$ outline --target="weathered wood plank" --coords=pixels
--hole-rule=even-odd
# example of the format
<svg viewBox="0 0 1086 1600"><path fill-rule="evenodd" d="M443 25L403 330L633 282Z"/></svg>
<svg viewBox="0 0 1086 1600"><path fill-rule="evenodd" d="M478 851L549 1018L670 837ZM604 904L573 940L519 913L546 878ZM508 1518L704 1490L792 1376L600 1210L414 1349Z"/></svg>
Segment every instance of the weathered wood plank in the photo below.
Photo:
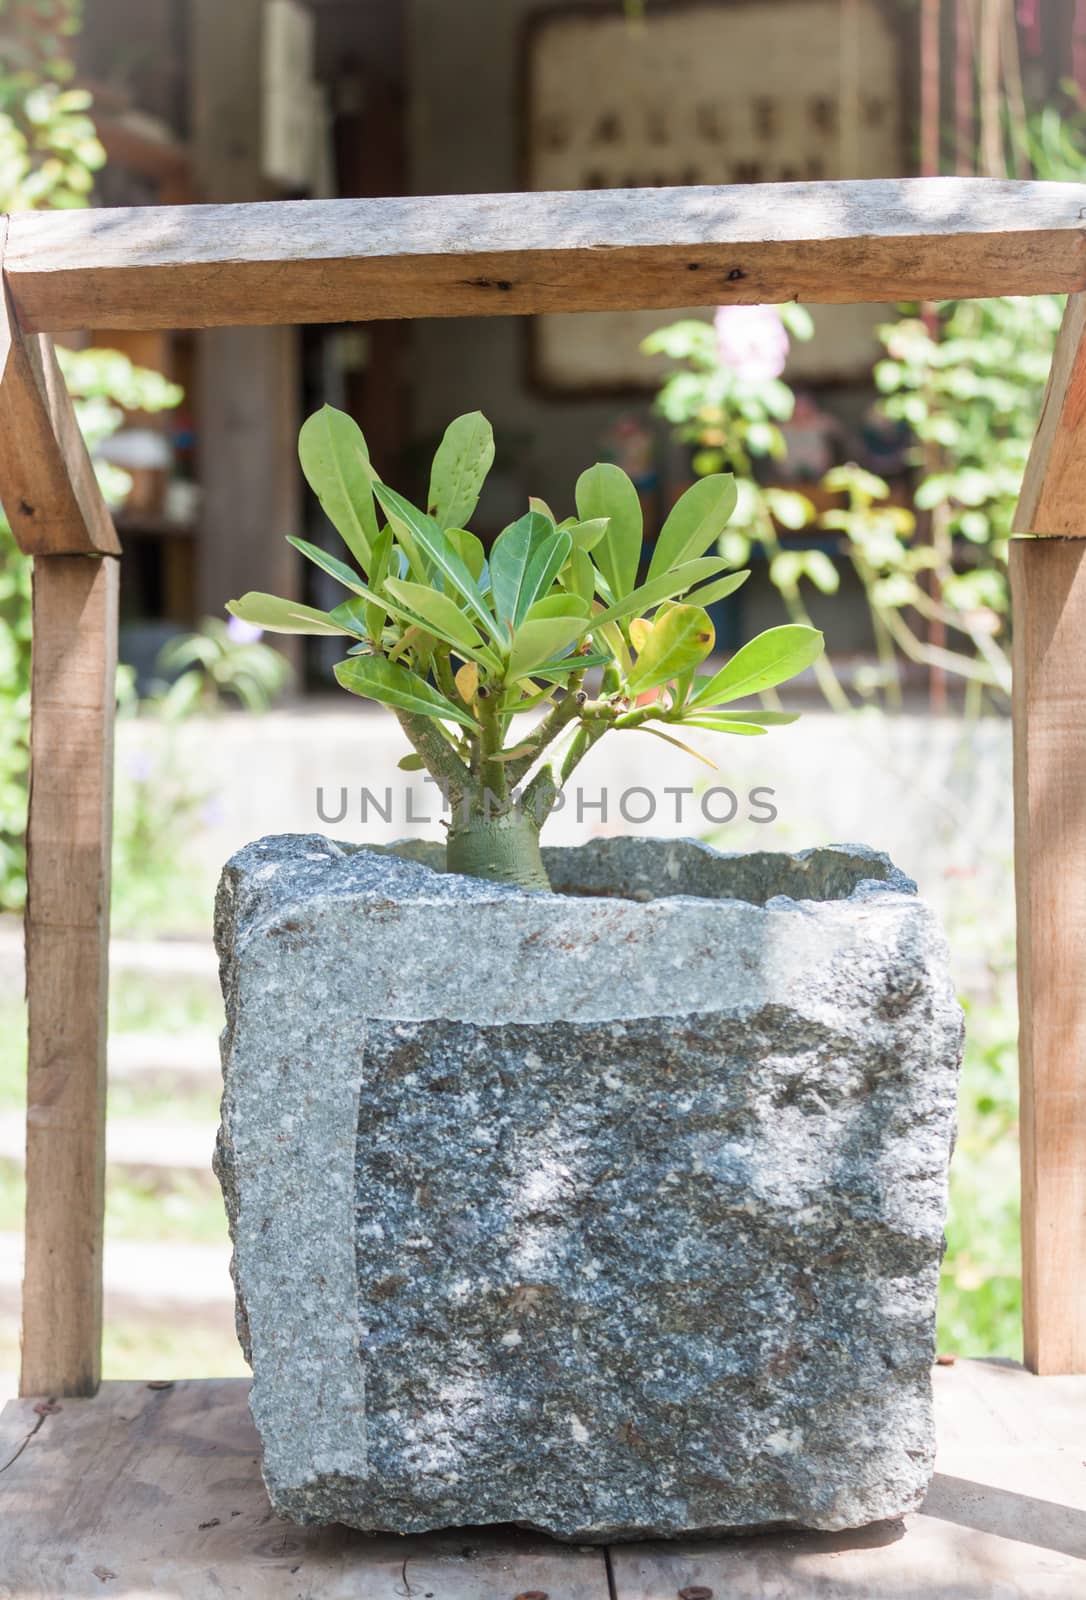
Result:
<svg viewBox="0 0 1086 1600"><path fill-rule="evenodd" d="M506 1600L535 1591L556 1600L609 1600L604 1555L509 1530L469 1529L408 1539L362 1535L343 1528L300 1528L279 1520L271 1513L258 1469L259 1447L248 1410L246 1380L220 1380L153 1390L139 1383L107 1383L94 1400L66 1402L62 1410L41 1420L28 1401L10 1403L0 1424L0 1467L41 1422L18 1458L0 1477L0 1580L15 1594L74 1597L160 1592L188 1600L294 1600L303 1595L316 1600L396 1600L407 1595L417 1600Z"/></svg>
<svg viewBox="0 0 1086 1600"><path fill-rule="evenodd" d="M671 1600L678 1594L709 1594L721 1600L893 1600L961 1600L998 1595L1003 1600L1072 1600L1086 1591L1086 1468L1075 1444L1086 1424L1086 1380L1037 1379L1008 1364L962 1362L934 1373L939 1445L938 1469L923 1510L905 1521L842 1534L791 1533L724 1541L618 1546L611 1553L617 1600Z"/></svg>
<svg viewBox="0 0 1086 1600"><path fill-rule="evenodd" d="M536 1590L555 1600L607 1600L603 1554L502 1530L467 1529L413 1538L366 1537L341 1528L304 1530L272 1518L259 1476L258 1445L247 1408L245 1380L221 1380L153 1390L136 1383L106 1383L95 1400L69 1402L43 1418L28 1400L11 1403L0 1418L0 1573L15 1593L84 1597L109 1591L168 1593L189 1600L248 1600L425 1597L448 1600L507 1600ZM687 1586L705 1585L720 1600L770 1595L786 1600L959 1600L998 1594L1008 1600L1077 1600L1086 1586L1086 1472L1079 1447L1086 1418L1086 1379L1036 1379L1010 1364L962 1362L934 1374L940 1469L923 1512L907 1521L840 1536L792 1533L674 1545L628 1545L611 1549L618 1600L671 1600Z"/></svg>
<svg viewBox="0 0 1086 1600"><path fill-rule="evenodd" d="M21 1388L23 1393L92 1394L99 1380L104 1169L107 986L113 735L119 564L113 557L37 556L34 563L30 805L27 839L26 975L29 1021L26 1186L26 1255Z"/></svg>
<svg viewBox="0 0 1086 1600"><path fill-rule="evenodd" d="M1081 185L949 178L330 201L28 213L11 218L6 271L23 326L47 331L81 326L154 328L672 307L695 303L819 301L840 303L1068 291L1086 288L1085 187Z"/></svg>
<svg viewBox="0 0 1086 1600"><path fill-rule="evenodd" d="M1026 1363L1041 1373L1086 1373L1086 538L1014 540L1010 548L1014 625L1013 681L1016 865L1020 1034L1023 1284Z"/></svg>
<svg viewBox="0 0 1086 1600"><path fill-rule="evenodd" d="M1069 299L1055 348L1050 374L1015 515L1014 528L1017 533L1086 538L1086 358L1086 294L1075 294Z"/></svg>
<svg viewBox="0 0 1086 1600"><path fill-rule="evenodd" d="M0 291L0 496L17 544L26 553L119 553L120 544L98 486L50 338L43 334L23 334L15 320L5 294Z"/></svg>

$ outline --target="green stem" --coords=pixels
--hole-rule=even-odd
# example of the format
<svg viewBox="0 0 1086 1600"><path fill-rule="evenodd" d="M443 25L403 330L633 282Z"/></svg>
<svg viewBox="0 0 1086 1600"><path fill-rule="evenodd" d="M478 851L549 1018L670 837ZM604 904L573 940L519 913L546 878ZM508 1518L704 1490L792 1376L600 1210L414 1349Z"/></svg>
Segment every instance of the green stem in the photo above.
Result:
<svg viewBox="0 0 1086 1600"><path fill-rule="evenodd" d="M533 734L528 737L532 748L524 756L506 764L509 785L514 788L553 740L578 716L582 703L577 692L569 692L541 720Z"/></svg>

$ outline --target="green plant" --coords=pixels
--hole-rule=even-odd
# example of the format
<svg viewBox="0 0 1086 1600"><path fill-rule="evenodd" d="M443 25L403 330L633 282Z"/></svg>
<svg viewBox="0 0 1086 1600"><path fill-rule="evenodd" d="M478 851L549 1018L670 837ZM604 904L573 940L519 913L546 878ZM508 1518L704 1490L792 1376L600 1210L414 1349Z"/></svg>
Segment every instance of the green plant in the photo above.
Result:
<svg viewBox="0 0 1086 1600"><path fill-rule="evenodd" d="M155 712L169 721L197 712L215 711L225 700L234 699L251 712L265 712L291 680L291 667L281 654L261 642L261 629L232 616L227 624L216 618L205 618L198 631L173 638L161 649L156 664L159 671L172 676L174 680L153 695Z"/></svg>
<svg viewBox="0 0 1086 1600"><path fill-rule="evenodd" d="M607 731L642 729L675 744L674 728L756 735L795 718L776 711L730 709L736 700L771 689L818 658L823 637L810 627L777 627L749 643L716 674L698 675L716 640L706 605L738 588L748 573L726 573L728 558L703 554L720 539L736 501L735 482L725 473L704 477L677 502L660 533L644 583L638 584L643 517L632 481L615 465L597 464L583 472L575 488L576 515L559 520L540 499L497 537L489 553L466 527L495 453L491 427L479 412L451 422L434 457L426 513L383 483L371 465L363 434L345 414L326 406L303 425L299 445L302 469L357 565L355 569L300 538L290 542L349 592L349 598L329 612L252 592L227 606L235 617L273 631L337 635L354 641L334 671L344 689L392 707L416 753L401 764L426 769L442 785L452 811L446 854L451 871L546 888L538 833L575 766ZM526 732L512 734L515 719L528 712L544 713ZM564 735L566 749L557 770L551 746ZM599 686L590 693L585 674L602 668Z"/></svg>

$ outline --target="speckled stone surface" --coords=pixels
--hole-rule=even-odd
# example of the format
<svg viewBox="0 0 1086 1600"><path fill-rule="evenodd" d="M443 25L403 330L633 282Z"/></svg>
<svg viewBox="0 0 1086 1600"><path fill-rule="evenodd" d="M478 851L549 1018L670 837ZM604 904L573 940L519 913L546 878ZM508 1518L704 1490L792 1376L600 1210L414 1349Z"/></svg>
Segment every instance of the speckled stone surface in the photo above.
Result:
<svg viewBox="0 0 1086 1600"><path fill-rule="evenodd" d="M247 846L225 868L216 915L225 1004L223 1121L216 1160L234 1236L239 1329L254 1369L252 1401L272 1504L295 1519L403 1531L516 1521L581 1541L791 1524L837 1530L899 1515L920 1503L934 1458L929 1373L961 1035L942 936L931 913L886 858L850 845L792 855L725 856L691 842L614 839L545 854L556 895L534 893L433 871L434 852L345 849L317 836L281 836Z"/></svg>

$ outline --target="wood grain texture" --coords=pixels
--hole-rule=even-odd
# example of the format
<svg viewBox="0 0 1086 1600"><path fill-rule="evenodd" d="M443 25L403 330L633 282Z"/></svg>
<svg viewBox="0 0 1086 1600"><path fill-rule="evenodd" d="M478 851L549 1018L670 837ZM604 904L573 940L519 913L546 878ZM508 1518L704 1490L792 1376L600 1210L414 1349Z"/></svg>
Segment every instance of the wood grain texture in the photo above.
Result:
<svg viewBox="0 0 1086 1600"><path fill-rule="evenodd" d="M470 1529L410 1538L367 1536L342 1528L299 1528L273 1517L262 1484L245 1380L212 1380L153 1390L139 1383L105 1383L96 1399L64 1402L62 1410L41 1417L30 1399L11 1403L0 1418L0 1579L16 1594L64 1598L157 1592L181 1600L293 1600L304 1595L313 1600L509 1600L536 1590L555 1600L609 1600L604 1554L505 1529ZM672 1600L685 1586L703 1583L721 1600L961 1600L1078 1600L1086 1589L1086 1474L1080 1446L1086 1418L1086 1379L1035 1379L1010 1363L962 1362L934 1374L940 1448L937 1475L922 1514L858 1533L835 1535L789 1533L685 1544L627 1545L610 1549L617 1600Z"/></svg>
<svg viewBox="0 0 1086 1600"><path fill-rule="evenodd" d="M1079 293L1069 298L1054 352L1051 370L1014 518L1015 533L1086 538L1086 377L1086 295Z"/></svg>
<svg viewBox="0 0 1086 1600"><path fill-rule="evenodd" d="M1026 1364L1039 1373L1086 1373L1086 539L1017 539L1010 545L1014 632L1013 690L1016 888L1017 893L1023 1284Z"/></svg>
<svg viewBox="0 0 1086 1600"><path fill-rule="evenodd" d="M120 547L110 514L101 495L50 337L43 334L24 334L16 322L6 295L0 292L0 497L17 543L26 553L119 553Z"/></svg>
<svg viewBox="0 0 1086 1600"><path fill-rule="evenodd" d="M26 1258L23 1307L22 1393L92 1394L100 1375L110 845L119 563L113 557L37 556L33 573L30 802L27 837L26 977L29 1019L26 1179Z"/></svg>
<svg viewBox="0 0 1086 1600"><path fill-rule="evenodd" d="M23 214L12 217L5 270L22 324L29 329L185 327L642 308L801 300L845 303L1066 291L1086 288L1086 186L960 178L936 178L556 193L284 202Z"/></svg>
<svg viewBox="0 0 1086 1600"><path fill-rule="evenodd" d="M728 1541L617 1546L611 1553L617 1600L668 1600L700 1585L718 1600L954 1600L1074 1600L1086 1592L1086 1472L1078 1446L1086 1420L1086 1380L1038 1379L1009 1364L961 1362L934 1374L939 1447L936 1475L922 1511L900 1523L883 1523L855 1533L760 1535Z"/></svg>
<svg viewBox="0 0 1086 1600"><path fill-rule="evenodd" d="M65 1597L162 1594L184 1600L297 1600L301 1595L316 1600L506 1600L536 1590L555 1600L609 1600L604 1553L573 1548L513 1530L471 1529L411 1538L368 1536L343 1528L300 1528L273 1515L258 1471L259 1446L248 1410L246 1380L211 1380L152 1390L140 1383L106 1383L94 1400L66 1402L62 1411L41 1419L28 1401L10 1403L0 1422L0 1467L41 1422L18 1458L0 1477L0 1592L5 1581L12 1595Z"/></svg>

